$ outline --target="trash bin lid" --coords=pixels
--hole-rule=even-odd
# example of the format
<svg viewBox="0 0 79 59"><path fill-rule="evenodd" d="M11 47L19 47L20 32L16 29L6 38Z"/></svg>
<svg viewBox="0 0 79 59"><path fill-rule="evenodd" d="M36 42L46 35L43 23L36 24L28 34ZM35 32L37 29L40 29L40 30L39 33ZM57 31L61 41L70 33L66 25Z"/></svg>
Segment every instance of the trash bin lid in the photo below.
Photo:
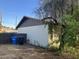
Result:
<svg viewBox="0 0 79 59"><path fill-rule="evenodd" d="M17 38L17 36L12 36L12 38Z"/></svg>

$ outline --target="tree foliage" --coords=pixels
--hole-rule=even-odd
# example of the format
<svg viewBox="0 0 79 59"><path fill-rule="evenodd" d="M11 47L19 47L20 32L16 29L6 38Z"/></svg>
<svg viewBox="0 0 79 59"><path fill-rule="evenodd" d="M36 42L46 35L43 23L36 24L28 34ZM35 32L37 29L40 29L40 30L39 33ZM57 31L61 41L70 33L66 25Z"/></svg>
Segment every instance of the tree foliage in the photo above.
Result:
<svg viewBox="0 0 79 59"><path fill-rule="evenodd" d="M56 24L62 26L61 30L60 41L60 49L59 47L60 50L64 49L64 45L72 46L75 47L77 39L76 37L79 31L79 27L78 29L79 25L79 15L78 4L79 0L41 0L41 4L39 8L37 10L37 14L41 16L39 17L42 18L49 17L49 16L54 18L58 23L59 21L59 24ZM48 21L49 28L49 32L51 35L53 31L51 30L54 28L55 28L53 24L54 23L50 21L49 23Z"/></svg>
<svg viewBox="0 0 79 59"><path fill-rule="evenodd" d="M60 40L61 40L60 45L60 49L63 49L64 47L64 45L75 47L76 45L77 38L76 38L78 34L79 28L78 29L79 25L79 21L76 20L76 16L73 15L75 14L71 15L64 15L62 19L62 23L65 27L62 29L64 30L62 36Z"/></svg>
<svg viewBox="0 0 79 59"><path fill-rule="evenodd" d="M40 4L39 8L37 8L36 12L38 16L39 14L40 18L44 18L50 16L51 16L56 19L57 19L65 14L72 14L75 8L78 4L78 2L79 0L40 0L41 3Z"/></svg>

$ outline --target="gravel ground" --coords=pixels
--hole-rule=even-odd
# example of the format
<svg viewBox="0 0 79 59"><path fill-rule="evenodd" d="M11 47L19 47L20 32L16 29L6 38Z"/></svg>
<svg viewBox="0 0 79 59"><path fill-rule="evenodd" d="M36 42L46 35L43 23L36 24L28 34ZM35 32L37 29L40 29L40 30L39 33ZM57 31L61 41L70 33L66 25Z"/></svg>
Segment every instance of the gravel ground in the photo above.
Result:
<svg viewBox="0 0 79 59"><path fill-rule="evenodd" d="M64 56L57 56L52 53L45 50L46 49L38 48L33 47L35 46L27 45L22 45L24 46L16 45L0 45L0 59L72 59L72 58Z"/></svg>

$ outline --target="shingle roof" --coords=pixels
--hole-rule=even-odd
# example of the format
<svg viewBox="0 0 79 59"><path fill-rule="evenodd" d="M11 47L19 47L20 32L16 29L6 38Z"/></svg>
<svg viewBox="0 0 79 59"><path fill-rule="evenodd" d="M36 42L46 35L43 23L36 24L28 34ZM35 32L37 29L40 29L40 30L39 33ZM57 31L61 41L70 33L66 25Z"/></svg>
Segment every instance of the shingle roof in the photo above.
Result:
<svg viewBox="0 0 79 59"><path fill-rule="evenodd" d="M32 26L44 24L43 23L41 20L29 17L26 16L25 15L16 27L16 29L20 27L25 27Z"/></svg>

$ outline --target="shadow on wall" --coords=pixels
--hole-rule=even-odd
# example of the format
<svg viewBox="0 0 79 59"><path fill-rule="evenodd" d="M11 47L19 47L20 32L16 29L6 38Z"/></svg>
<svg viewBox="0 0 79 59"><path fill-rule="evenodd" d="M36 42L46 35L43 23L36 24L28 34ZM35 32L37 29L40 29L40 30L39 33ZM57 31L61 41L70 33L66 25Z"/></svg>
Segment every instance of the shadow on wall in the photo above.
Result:
<svg viewBox="0 0 79 59"><path fill-rule="evenodd" d="M27 41L29 45L30 44L37 47L42 48L48 48L48 44L46 47L41 45L39 42L39 41L34 40L34 41L28 39Z"/></svg>

